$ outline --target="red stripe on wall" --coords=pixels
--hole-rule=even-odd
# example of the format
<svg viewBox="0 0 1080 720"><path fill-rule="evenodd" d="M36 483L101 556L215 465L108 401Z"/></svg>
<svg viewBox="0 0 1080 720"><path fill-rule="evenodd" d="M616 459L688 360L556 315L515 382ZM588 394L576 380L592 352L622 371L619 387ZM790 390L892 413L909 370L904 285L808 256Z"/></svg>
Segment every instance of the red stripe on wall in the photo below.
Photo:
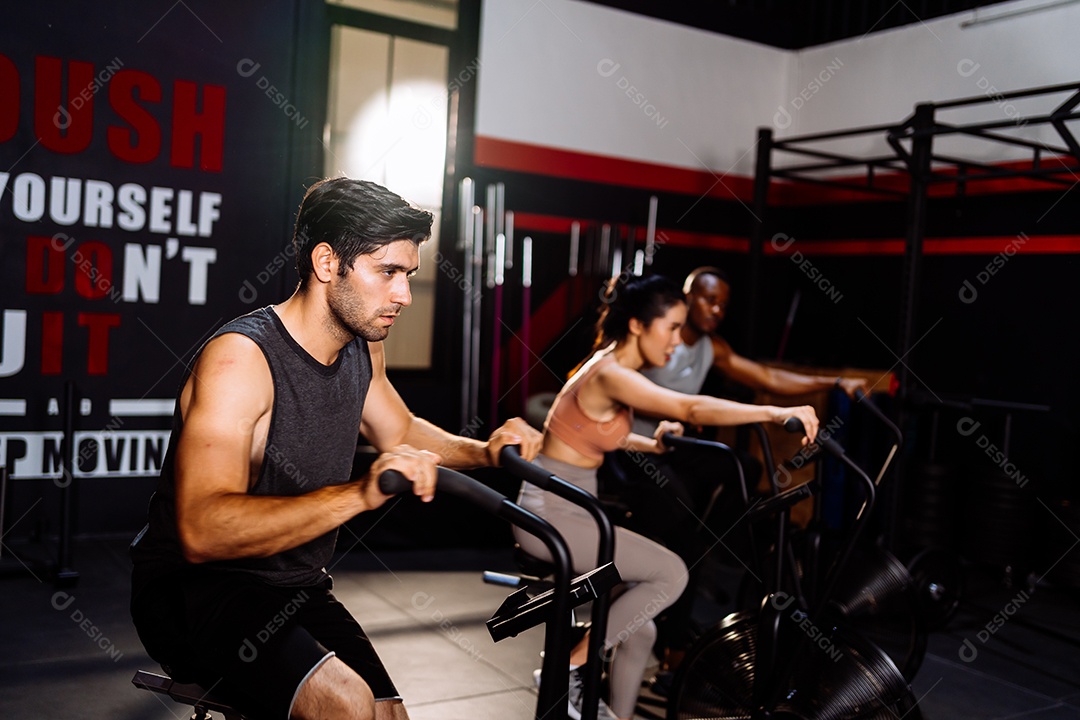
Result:
<svg viewBox="0 0 1080 720"><path fill-rule="evenodd" d="M476 136L474 159L478 166L652 190L751 202L753 193L753 178L739 175L720 174L707 170L698 170L542 146L482 136ZM776 205L798 205L861 202L877 200L903 200L877 193L807 184L774 181L770 187L769 202ZM980 171L974 168L965 178L965 193L972 195L1063 189L1062 185L1024 177L1004 178L980 177ZM907 175L902 173L877 173L873 182L877 188L906 192L909 183ZM955 183L941 183L930 186L930 197L945 197L955 195L957 189ZM994 164L995 168L1006 170L1030 170L1032 162L1015 161ZM1066 166L1069 158L1042 158L1041 167ZM865 175L835 177L838 182L865 184ZM1070 182L1077 180L1074 174L1064 170L1059 177ZM957 175L954 169L937 170L942 175Z"/></svg>
<svg viewBox="0 0 1080 720"><path fill-rule="evenodd" d="M764 243L763 251L766 256L793 255L796 251L808 256L834 255L843 256L878 256L903 255L905 241L900 239L840 240L834 241L796 240L790 245L785 245L786 240L779 240L774 244L771 240ZM924 255L926 242L924 240Z"/></svg>
<svg viewBox="0 0 1080 720"><path fill-rule="evenodd" d="M718 251L749 252L749 241L745 238L716 234L699 233L662 228L658 228L656 234L656 246L670 245L682 247L696 247ZM539 214L515 212L514 219L515 232L519 234L523 232L543 232L569 235L573 221L580 223L581 231L585 232L591 227L601 226L597 221ZM644 228L635 227L635 239L644 244L646 232ZM621 225L618 229L620 238L626 235L626 226Z"/></svg>
<svg viewBox="0 0 1080 720"><path fill-rule="evenodd" d="M1022 236L1000 237L972 237L926 238L923 244L923 255L992 255L1001 253L1034 255L1041 254L1080 254L1080 236ZM785 248L783 241L765 243L764 250L765 255L790 255L797 251L807 256L833 255L838 256L859 256L904 255L904 239L860 239L856 240L797 240Z"/></svg>
<svg viewBox="0 0 1080 720"><path fill-rule="evenodd" d="M736 199L748 202L752 197L753 180L742 176L724 175L705 170L697 170L535 145L477 135L475 142L474 161L479 166L609 184L681 193L691 195Z"/></svg>
<svg viewBox="0 0 1080 720"><path fill-rule="evenodd" d="M664 245L672 245L682 247L703 247L713 250L745 253L749 253L749 240L745 238L723 235L687 232L667 229L658 229L656 235L656 243L658 248ZM644 231L639 239L644 243Z"/></svg>
<svg viewBox="0 0 1080 720"><path fill-rule="evenodd" d="M932 237L924 239L924 255L961 255L1009 253L1022 254L1080 254L1080 235L1062 235L1022 236L982 236L938 238ZM904 253L905 240L901 238L834 240L802 240L797 238L788 245L788 236L777 236L777 241L766 241L763 250L766 256L789 255L797 251L807 256L898 256ZM744 253L749 252L749 240L741 237L658 228L656 237L657 247L668 245L718 251ZM518 232L542 232L568 235L573 222L579 222L583 232L600 224L591 220L530 213L515 213L515 227ZM645 238L645 228L635 227L636 241L643 243ZM620 226L620 236L626 232L625 226Z"/></svg>
<svg viewBox="0 0 1080 720"><path fill-rule="evenodd" d="M518 212L514 212L514 228L516 233L525 230L536 232L543 232L565 234L570 233L572 222L578 222L584 227L588 225L587 221L565 217Z"/></svg>
<svg viewBox="0 0 1080 720"><path fill-rule="evenodd" d="M931 254L951 255L958 254L995 254L1014 251L1018 254L1080 254L1080 236L1064 236L1026 236L998 238L992 237L950 238L927 240L931 245L927 251Z"/></svg>

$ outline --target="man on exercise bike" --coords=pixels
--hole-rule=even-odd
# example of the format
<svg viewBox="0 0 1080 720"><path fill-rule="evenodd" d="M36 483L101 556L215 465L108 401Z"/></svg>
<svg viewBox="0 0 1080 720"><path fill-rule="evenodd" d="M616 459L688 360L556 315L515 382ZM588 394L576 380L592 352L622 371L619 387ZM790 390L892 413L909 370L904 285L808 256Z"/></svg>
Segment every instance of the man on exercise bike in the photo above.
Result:
<svg viewBox="0 0 1080 720"><path fill-rule="evenodd" d="M202 347L181 384L167 456L150 506L148 524L132 544L133 570L132 617L146 649L173 677L222 691L245 715L284 718L408 718L399 694L359 624L333 596L328 570L339 526L356 515L378 508L387 500L373 480L388 468L400 471L414 483L413 492L428 501L434 496L437 463L456 469L496 464L502 446L520 444L522 456L531 460L538 452L541 436L516 417L497 429L486 442L455 436L411 414L387 378L382 343L401 310L412 302L408 280L418 267L418 246L430 236L432 216L375 183L338 178L312 185L300 206L293 240L301 282L290 299L228 322ZM381 452L366 475L354 481L350 475L359 432Z"/></svg>
<svg viewBox="0 0 1080 720"><path fill-rule="evenodd" d="M682 328L682 351L675 354L665 367L652 369L646 373L654 382L684 392L699 393L709 369L715 369L729 379L755 390L764 390L781 395L793 395L830 388L836 383L851 397L858 388L868 393L869 385L864 378L808 375L766 366L738 355L727 341L718 334L719 326L724 320L730 297L730 284L724 271L718 268L705 266L695 269L687 276L683 287L689 306L687 322Z"/></svg>

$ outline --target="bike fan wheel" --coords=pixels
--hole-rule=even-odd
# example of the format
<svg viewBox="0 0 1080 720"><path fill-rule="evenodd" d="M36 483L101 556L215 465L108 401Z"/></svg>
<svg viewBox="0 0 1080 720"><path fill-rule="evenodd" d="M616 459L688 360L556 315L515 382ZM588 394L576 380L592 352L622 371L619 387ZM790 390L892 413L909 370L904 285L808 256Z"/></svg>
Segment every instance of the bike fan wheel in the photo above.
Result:
<svg viewBox="0 0 1080 720"><path fill-rule="evenodd" d="M908 568L915 584L916 594L928 628L936 630L946 627L958 608L963 597L965 587L964 568L955 552L942 548L926 548L909 561Z"/></svg>
<svg viewBox="0 0 1080 720"><path fill-rule="evenodd" d="M749 720L751 716L756 650L757 618L744 613L736 613L726 617L693 645L677 671L669 701L668 720L714 719L719 720Z"/></svg>
<svg viewBox="0 0 1080 720"><path fill-rule="evenodd" d="M847 629L833 631L827 642L803 644L783 699L777 706L777 712L808 720L875 720L888 717L900 717L894 711L899 704L906 704L910 689L900 672L890 658L872 642Z"/></svg>
<svg viewBox="0 0 1080 720"><path fill-rule="evenodd" d="M780 699L768 715L777 720L896 720L896 709L913 706L909 688L893 662L871 642L847 631L832 631L827 638L820 636L818 642L801 642L797 651L789 645L800 640L802 629L785 620L783 633L787 640L781 658L793 658L789 676L775 696ZM753 692L757 644L757 617L737 612L727 617L694 644L677 673L670 698L667 720L748 720L755 715Z"/></svg>
<svg viewBox="0 0 1080 720"><path fill-rule="evenodd" d="M907 680L913 680L921 665L926 653L927 632L911 575L902 563L886 550L875 547L866 551L857 553L847 565L844 575L833 594L832 606L842 614L844 627L852 629L873 643L890 657Z"/></svg>

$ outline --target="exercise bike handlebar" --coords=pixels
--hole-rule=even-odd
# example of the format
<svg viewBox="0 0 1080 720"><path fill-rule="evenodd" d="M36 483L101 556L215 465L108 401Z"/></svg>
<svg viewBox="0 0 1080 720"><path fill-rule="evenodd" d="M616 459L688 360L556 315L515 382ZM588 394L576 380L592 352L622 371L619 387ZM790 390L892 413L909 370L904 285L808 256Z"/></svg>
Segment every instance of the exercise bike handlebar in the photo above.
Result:
<svg viewBox="0 0 1080 720"><path fill-rule="evenodd" d="M661 441L665 447L674 449L677 448L707 448L730 453L734 452L731 447L723 443L675 434L668 432L661 435Z"/></svg>
<svg viewBox="0 0 1080 720"><path fill-rule="evenodd" d="M558 568L562 563L562 557L565 552L566 566L570 568L569 552L562 537L548 522L515 504L493 489L484 485L472 478L448 468L438 467L437 490L458 496L491 514L498 516L541 538L553 555L553 564ZM388 469L381 473L378 480L380 491L389 495L402 493L411 489L412 483L399 471Z"/></svg>
<svg viewBox="0 0 1080 720"><path fill-rule="evenodd" d="M836 559L826 574L823 590L808 610L812 623L821 623L823 612L849 560L858 538L868 521L875 502L875 483L846 453L845 449L836 441L820 433L813 442L853 470L864 487L865 501L857 516L846 543L841 548ZM773 669L772 662L781 662L782 668L776 675L783 677L786 673L783 667L790 665L799 654L803 645L808 641L809 635L800 635L795 649L786 659L772 658L768 667ZM786 509L800 488L795 488L766 500ZM789 432L806 434L803 425L798 418L789 417L782 426ZM760 697L770 704L776 701L776 693L781 690L778 686L771 689L764 688ZM777 548L784 547L783 517L779 525ZM778 553L777 578L782 577L780 562L784 553ZM807 494L813 492L808 489Z"/></svg>
<svg viewBox="0 0 1080 720"><path fill-rule="evenodd" d="M825 602L832 594L840 575L847 564L856 542L869 520L870 513L873 513L877 487L873 480L848 455L847 451L833 438L819 434L814 440L814 444L818 445L832 456L849 467L862 484L865 498L854 523L848 540L826 576L824 589L820 597L819 606L813 609L810 616L820 617ZM797 418L788 418L784 423L784 430L790 433L802 432L802 422Z"/></svg>
<svg viewBox="0 0 1080 720"><path fill-rule="evenodd" d="M517 446L509 445L503 447L500 452L500 461L503 467L513 474L543 489L586 509L595 519L600 529L600 538L597 562L598 566L611 562L614 554L614 529L600 501L587 491L555 475L541 467L521 457Z"/></svg>
<svg viewBox="0 0 1080 720"><path fill-rule="evenodd" d="M857 516L848 541L828 574L824 588L816 608L812 611L811 616L818 619L848 561L858 538L868 521L874 507L876 495L876 484L846 453L845 449L833 439L819 434L815 442L851 469L863 484L865 495L864 503ZM785 421L784 428L790 432L802 432L802 422L793 417Z"/></svg>
<svg viewBox="0 0 1080 720"><path fill-rule="evenodd" d="M496 491L470 478L455 471L438 467L437 490L458 496L479 507L489 513L502 516L507 512L502 508L507 499ZM380 491L387 495L394 495L409 492L413 484L403 473L389 468L380 474L378 481Z"/></svg>
<svg viewBox="0 0 1080 720"><path fill-rule="evenodd" d="M868 486L867 504L860 512L860 520L872 509L874 498L874 483L864 471L847 456L846 451L840 444L831 438L819 433L814 442L853 470ZM796 417L790 417L785 420L783 427L787 432L805 434L805 429L801 421Z"/></svg>
<svg viewBox="0 0 1080 720"><path fill-rule="evenodd" d="M789 509L794 505L816 494L815 481L808 482L767 498L759 502L747 511L747 517L753 519Z"/></svg>
<svg viewBox="0 0 1080 720"><path fill-rule="evenodd" d="M536 719L560 717L559 709L565 707L565 700L568 689L568 676L565 669L569 661L570 645L566 630L570 619L570 588L572 569L570 552L566 542L554 527L545 520L513 503L496 491L467 476L446 468L438 467L437 490L455 495L519 527L540 539L551 555L555 573L552 613L545 639L545 650L542 673L543 677L537 705ZM411 490L412 482L399 471L388 469L379 474L378 481L379 490L388 495L403 493Z"/></svg>
<svg viewBox="0 0 1080 720"><path fill-rule="evenodd" d="M791 416L784 421L783 428L787 432L795 434L805 434L805 428L801 420L795 416Z"/></svg>
<svg viewBox="0 0 1080 720"><path fill-rule="evenodd" d="M879 485L884 477L903 442L903 436L899 427L878 408L860 388L855 393L855 398L857 402L868 410L880 420L889 430L894 437L894 442L874 481L875 486Z"/></svg>
<svg viewBox="0 0 1080 720"><path fill-rule="evenodd" d="M855 394L856 401L879 419L884 424L888 427L891 433L895 436L897 447L901 446L903 438L902 433L898 426L875 404L871 401L869 396L860 389L856 389Z"/></svg>
<svg viewBox="0 0 1080 720"><path fill-rule="evenodd" d="M437 490L458 496L491 514L498 516L540 538L547 545L557 569L565 562L568 580L571 565L569 552L562 537L547 521L515 504L496 491L467 476L444 467L438 467ZM389 468L381 473L378 480L380 491L387 495L399 494L410 490L413 483L398 471Z"/></svg>
<svg viewBox="0 0 1080 720"><path fill-rule="evenodd" d="M501 466L513 474L588 511L597 525L598 535L596 566L601 567L613 561L615 552L615 529L603 506L598 499L583 489L559 477L539 466L521 457L518 446L508 445L501 448L499 456ZM589 637L589 660L585 667L585 683L582 720L595 720L597 711L602 671L599 659L603 653L604 632L592 632ZM591 620L594 627L606 629L611 595L604 593L593 602Z"/></svg>
<svg viewBox="0 0 1080 720"><path fill-rule="evenodd" d="M508 445L501 448L499 456L501 466L513 474L547 491L560 494L564 491L562 486L568 485L592 499L591 495L571 484L567 483L543 468L521 457L518 446L514 445Z"/></svg>
<svg viewBox="0 0 1080 720"><path fill-rule="evenodd" d="M680 448L700 448L710 450L719 451L730 457L739 481L738 485L744 505L749 503L749 493L742 464L736 452L729 446L720 442L673 434L669 432L661 435L661 441L664 447L676 450ZM713 509L719 490L718 486L701 517L708 517Z"/></svg>
<svg viewBox="0 0 1080 720"><path fill-rule="evenodd" d="M830 437L825 436L823 433L819 433L813 442L835 456L839 459L844 460L846 453L845 449L838 443ZM793 434L806 434L803 424L798 417L793 416L786 419L783 425L784 430Z"/></svg>

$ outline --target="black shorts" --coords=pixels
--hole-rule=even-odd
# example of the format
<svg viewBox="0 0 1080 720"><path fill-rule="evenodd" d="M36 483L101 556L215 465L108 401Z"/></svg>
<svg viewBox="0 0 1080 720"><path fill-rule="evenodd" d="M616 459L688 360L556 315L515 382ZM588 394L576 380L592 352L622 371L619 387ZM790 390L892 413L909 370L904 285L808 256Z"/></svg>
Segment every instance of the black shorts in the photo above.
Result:
<svg viewBox="0 0 1080 720"><path fill-rule="evenodd" d="M244 573L187 568L179 585L175 576L141 584L132 602L132 614L140 636L150 655L178 680L193 680L227 699L248 716L286 720L299 687L325 660L334 655L364 678L377 700L401 699L364 630L331 592L331 581L308 587L277 587Z"/></svg>

